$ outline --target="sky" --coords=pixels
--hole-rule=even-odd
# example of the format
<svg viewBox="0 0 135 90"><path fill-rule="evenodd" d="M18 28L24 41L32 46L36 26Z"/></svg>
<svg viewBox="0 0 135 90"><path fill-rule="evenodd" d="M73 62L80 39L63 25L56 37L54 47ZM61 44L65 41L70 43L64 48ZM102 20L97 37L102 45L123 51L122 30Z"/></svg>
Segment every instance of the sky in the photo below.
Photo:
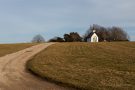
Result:
<svg viewBox="0 0 135 90"><path fill-rule="evenodd" d="M26 42L30 42L35 35L40 34L47 40L48 40L54 37L54 36L58 36L63 37L63 34L71 32L77 32L81 35L85 34L85 32L89 29L90 25L96 24L107 27L116 26L122 27L130 36L131 41L135 41L135 0L0 0L0 43L15 43Z"/></svg>

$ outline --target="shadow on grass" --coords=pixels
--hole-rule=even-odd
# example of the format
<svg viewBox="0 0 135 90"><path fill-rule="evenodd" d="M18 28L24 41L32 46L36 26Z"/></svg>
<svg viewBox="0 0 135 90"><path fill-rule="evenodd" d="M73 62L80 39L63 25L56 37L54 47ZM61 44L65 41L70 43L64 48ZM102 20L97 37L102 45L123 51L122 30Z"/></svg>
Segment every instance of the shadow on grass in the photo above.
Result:
<svg viewBox="0 0 135 90"><path fill-rule="evenodd" d="M51 83L61 86L70 90L88 90L83 88L77 87L75 85L67 83L64 83L60 81L58 81L54 79L44 76L42 76L38 74L32 70L30 68L29 62L32 60L30 59L26 64L26 72L30 73L36 77L34 78L37 78L41 80L44 80Z"/></svg>

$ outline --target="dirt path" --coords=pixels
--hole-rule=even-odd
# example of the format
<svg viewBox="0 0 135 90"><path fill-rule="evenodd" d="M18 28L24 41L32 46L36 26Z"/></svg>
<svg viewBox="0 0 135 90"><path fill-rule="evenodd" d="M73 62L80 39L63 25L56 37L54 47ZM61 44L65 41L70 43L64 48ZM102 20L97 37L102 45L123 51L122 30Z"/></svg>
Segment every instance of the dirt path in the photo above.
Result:
<svg viewBox="0 0 135 90"><path fill-rule="evenodd" d="M25 65L28 60L33 56L42 50L46 48L50 45L54 43L45 43L47 44L42 44L38 45L22 50L18 52L1 57L0 58L0 90L66 90L64 89L69 90L65 88L51 83L40 79L32 75L26 70Z"/></svg>

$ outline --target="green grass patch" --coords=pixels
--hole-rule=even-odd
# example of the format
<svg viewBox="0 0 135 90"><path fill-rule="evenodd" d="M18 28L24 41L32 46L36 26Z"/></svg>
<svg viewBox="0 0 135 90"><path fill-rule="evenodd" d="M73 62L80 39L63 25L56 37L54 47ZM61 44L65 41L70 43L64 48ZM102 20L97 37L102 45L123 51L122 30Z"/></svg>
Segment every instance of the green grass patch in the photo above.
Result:
<svg viewBox="0 0 135 90"><path fill-rule="evenodd" d="M112 43L58 43L51 46L41 52L30 60L27 64L27 68L36 74L42 77L43 78L53 81L56 83L60 83L64 85L70 86L81 89L92 90L135 90L135 42L114 42Z"/></svg>

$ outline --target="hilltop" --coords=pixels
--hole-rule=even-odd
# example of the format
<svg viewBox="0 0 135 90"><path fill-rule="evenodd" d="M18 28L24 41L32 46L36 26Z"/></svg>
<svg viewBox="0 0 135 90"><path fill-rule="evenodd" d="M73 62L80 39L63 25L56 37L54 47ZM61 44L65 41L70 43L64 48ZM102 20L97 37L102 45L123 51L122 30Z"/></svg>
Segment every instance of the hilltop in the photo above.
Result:
<svg viewBox="0 0 135 90"><path fill-rule="evenodd" d="M80 89L99 90L103 90L101 89L108 90L115 90L113 89L122 90L131 90L135 89L135 42L113 42L109 43L105 42L107 43L57 43L49 47L43 51L41 52L33 58L27 63L27 68L36 74L46 79L65 86L69 86Z"/></svg>

